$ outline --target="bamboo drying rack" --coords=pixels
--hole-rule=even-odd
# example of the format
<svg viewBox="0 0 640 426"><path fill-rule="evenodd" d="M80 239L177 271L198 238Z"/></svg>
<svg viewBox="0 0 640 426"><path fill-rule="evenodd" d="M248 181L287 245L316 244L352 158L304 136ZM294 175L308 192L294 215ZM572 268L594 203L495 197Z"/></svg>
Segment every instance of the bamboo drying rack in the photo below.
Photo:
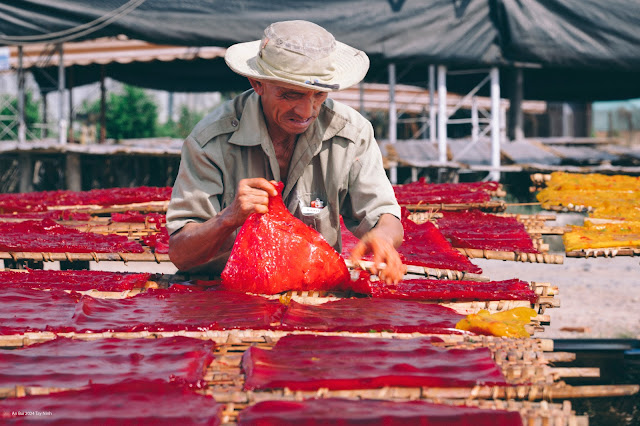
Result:
<svg viewBox="0 0 640 426"><path fill-rule="evenodd" d="M578 258L601 257L631 256L640 256L640 248L622 247L613 247L611 248L600 248L575 250L566 252L566 257Z"/></svg>
<svg viewBox="0 0 640 426"><path fill-rule="evenodd" d="M444 211L453 211L474 209L478 209L487 212L503 212L506 208L506 203L500 199L495 201L491 201L480 203L452 203L424 204L401 204L401 206L405 207L411 212Z"/></svg>
<svg viewBox="0 0 640 426"><path fill-rule="evenodd" d="M482 258L498 260L503 260L524 262L533 263L562 264L564 263L564 256L557 254L539 253L512 252L467 248L454 247L459 251L466 256L472 259L475 258Z"/></svg>
<svg viewBox="0 0 640 426"><path fill-rule="evenodd" d="M142 253L98 253L94 252L86 253L75 253L65 252L61 253L43 252L0 252L0 259L20 260L49 261L93 261L97 262L102 261L122 261L126 263L130 261L135 262L139 261L144 262L154 262L158 263L170 261L168 254L160 254L147 250Z"/></svg>

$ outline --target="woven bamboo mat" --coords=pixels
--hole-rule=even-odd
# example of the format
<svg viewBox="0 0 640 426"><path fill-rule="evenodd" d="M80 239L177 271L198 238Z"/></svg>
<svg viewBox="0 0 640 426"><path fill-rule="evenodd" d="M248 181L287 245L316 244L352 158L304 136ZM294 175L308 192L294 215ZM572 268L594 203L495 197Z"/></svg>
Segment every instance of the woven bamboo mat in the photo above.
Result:
<svg viewBox="0 0 640 426"><path fill-rule="evenodd" d="M489 277L479 274L469 273L469 272L444 269L431 268L413 265L406 265L407 269L407 274L412 275L417 275L435 279L461 280L480 281L490 281ZM360 261L356 267L348 258L344 261L349 269L361 269L369 271L373 265L373 261ZM383 264L381 268L385 268Z"/></svg>

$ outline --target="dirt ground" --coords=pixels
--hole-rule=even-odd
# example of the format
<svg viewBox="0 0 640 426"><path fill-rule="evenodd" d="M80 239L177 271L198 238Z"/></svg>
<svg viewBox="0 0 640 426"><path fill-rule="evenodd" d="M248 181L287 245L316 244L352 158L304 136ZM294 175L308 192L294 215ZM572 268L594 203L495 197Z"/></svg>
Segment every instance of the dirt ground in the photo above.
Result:
<svg viewBox="0 0 640 426"><path fill-rule="evenodd" d="M552 338L640 338L640 257L620 257L610 258L565 258L563 265L525 263L478 259L472 261L483 269L483 274L494 280L517 278L531 282L548 282L559 287L560 308L547 309L545 313L550 315L551 323L539 337ZM574 332L562 331L566 327L577 328L585 327L585 332Z"/></svg>

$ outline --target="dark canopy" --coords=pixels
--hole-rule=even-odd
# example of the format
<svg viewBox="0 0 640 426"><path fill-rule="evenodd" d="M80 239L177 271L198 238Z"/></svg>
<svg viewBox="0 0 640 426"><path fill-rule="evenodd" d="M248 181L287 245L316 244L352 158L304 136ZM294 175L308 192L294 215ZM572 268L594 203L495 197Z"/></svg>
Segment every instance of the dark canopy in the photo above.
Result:
<svg viewBox="0 0 640 426"><path fill-rule="evenodd" d="M365 51L371 57L372 65L366 81L387 82L387 63L396 62L398 82L425 86L427 82L427 64L442 64L454 69L500 67L507 78L516 66L524 69L524 95L525 99L571 100L626 99L640 96L640 2L636 0L324 0L129 0L23 0L0 3L0 44L18 44L30 42L79 40L124 34L131 38L162 44L197 46L212 45L226 47L237 42L258 39L267 25L274 21L292 19L306 19L324 26L339 40ZM245 80L234 75L221 59L208 60L117 64L107 65L107 75L121 81L154 88L179 91L237 90L249 87ZM466 75L448 77L448 90L463 91L472 88L483 76ZM73 69L75 83L98 79L95 65ZM502 94L507 97L510 87L503 77Z"/></svg>

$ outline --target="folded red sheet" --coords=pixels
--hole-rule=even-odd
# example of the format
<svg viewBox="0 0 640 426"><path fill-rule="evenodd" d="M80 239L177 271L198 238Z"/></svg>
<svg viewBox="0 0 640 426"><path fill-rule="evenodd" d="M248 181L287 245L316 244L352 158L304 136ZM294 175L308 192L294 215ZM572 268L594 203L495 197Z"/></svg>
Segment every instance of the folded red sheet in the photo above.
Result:
<svg viewBox="0 0 640 426"><path fill-rule="evenodd" d="M197 393L181 384L144 380L146 381L128 381L107 385L94 384L85 389L19 398L9 398L0 400L0 423L6 424L35 425L85 425L89 424L110 425L164 425L168 426L179 425L207 425L218 426L221 422L222 405L215 402L213 398Z"/></svg>
<svg viewBox="0 0 640 426"><path fill-rule="evenodd" d="M475 210L470 211L442 212L443 217L437 220L438 229L451 243L454 247L482 249L499 251L537 253L539 252L534 246L531 237L527 232L523 224L513 217L503 217L485 213Z"/></svg>
<svg viewBox="0 0 640 426"><path fill-rule="evenodd" d="M407 184L394 186L394 190L398 203L402 205L427 204L442 204L483 203L490 201L492 192L493 193L499 189L499 182L493 182L444 183L426 183L423 177L418 181Z"/></svg>
<svg viewBox="0 0 640 426"><path fill-rule="evenodd" d="M417 278L403 280L396 284L387 284L378 280L372 281L369 272L361 271L358 279L350 285L353 292L369 295L375 298L435 301L481 301L514 300L527 300L534 304L539 298L527 282L517 279L482 282L462 280L437 280Z"/></svg>
<svg viewBox="0 0 640 426"><path fill-rule="evenodd" d="M254 213L247 219L237 235L232 251L222 274L223 285L230 289L261 294L274 294L289 290L329 290L337 288L349 281L349 273L343 259L326 241L319 232L305 224L289 212L283 202L281 193L284 186L281 182L275 186L279 194L269 198L269 211L264 214Z"/></svg>
<svg viewBox="0 0 640 426"><path fill-rule="evenodd" d="M475 265L465 256L453 247L433 224L429 222L418 224L408 219L408 211L404 208L402 223L404 230L404 240L398 251L404 264L431 268L444 269L477 273L481 273L482 269ZM346 227L341 220L342 250L341 255L345 258L349 258L352 249L357 244L358 240ZM364 260L372 260L372 256L365 256Z"/></svg>
<svg viewBox="0 0 640 426"><path fill-rule="evenodd" d="M61 290L54 289L50 291L43 291L26 288L3 288L0 292L0 334L4 335L34 331L46 331L65 332L74 331L71 321L76 305L81 296L78 292L69 294Z"/></svg>
<svg viewBox="0 0 640 426"><path fill-rule="evenodd" d="M432 338L399 339L306 335L289 335L280 339L270 351L253 346L245 352L242 359L242 367L245 373L245 390L258 390L288 388L292 390L316 390L322 388L334 390L372 389L388 386L415 387L472 387L476 385L507 385L506 379L493 359L488 348L467 349L447 349L431 345Z"/></svg>
<svg viewBox="0 0 640 426"><path fill-rule="evenodd" d="M520 414L516 411L493 410L471 407L436 404L424 401L407 401L403 402L379 400L353 400L334 398L310 399L302 401L263 401L250 406L241 411L238 418L238 426L260 425L265 426L296 426L324 424L338 426L358 425L401 426L415 425L444 426L458 425L491 426L519 426L523 424Z"/></svg>
<svg viewBox="0 0 640 426"><path fill-rule="evenodd" d="M87 341L58 338L54 340L17 349L0 349L0 387L12 387L16 385L63 388L77 388L90 384L112 384L125 380L154 380L175 381L190 385L200 386L207 366L213 361L213 349L215 344L210 341L177 336L155 339L117 339L111 338Z"/></svg>
<svg viewBox="0 0 640 426"><path fill-rule="evenodd" d="M144 330L155 331L248 329L267 329L279 324L285 307L279 301L232 291L221 290L193 292L181 289L160 289L148 291L126 299L97 299L85 295L79 303L74 314L72 323L76 330L97 332L106 331L140 331Z"/></svg>
<svg viewBox="0 0 640 426"><path fill-rule="evenodd" d="M158 232L144 237L143 242L150 247L153 248L155 253L162 254L168 254L169 250L169 235L167 230L165 226L160 226Z"/></svg>
<svg viewBox="0 0 640 426"><path fill-rule="evenodd" d="M0 271L0 289L4 286L17 288L18 287L38 289L49 289L56 288L60 289L82 291L94 289L101 291L111 291L116 292L128 290L135 288L143 288L150 277L151 273L124 273L100 271L78 271L70 270L66 271L44 270L28 270L24 272L12 271Z"/></svg>
<svg viewBox="0 0 640 426"><path fill-rule="evenodd" d="M104 235L87 232L82 232L72 228L57 224L52 219L45 219L40 221L32 220L20 222L0 222L0 251L15 252L89 253L93 252L100 253L141 253L145 250L137 241L129 241L126 236L113 234Z"/></svg>
<svg viewBox="0 0 640 426"><path fill-rule="evenodd" d="M383 299L357 299L353 298L333 301L318 305L305 305L291 301L284 315L281 329L289 330L368 332L372 331L379 332L384 331L404 333L417 332L435 334L453 334L462 333L454 327L464 316L449 308L435 304L427 304L403 300Z"/></svg>

